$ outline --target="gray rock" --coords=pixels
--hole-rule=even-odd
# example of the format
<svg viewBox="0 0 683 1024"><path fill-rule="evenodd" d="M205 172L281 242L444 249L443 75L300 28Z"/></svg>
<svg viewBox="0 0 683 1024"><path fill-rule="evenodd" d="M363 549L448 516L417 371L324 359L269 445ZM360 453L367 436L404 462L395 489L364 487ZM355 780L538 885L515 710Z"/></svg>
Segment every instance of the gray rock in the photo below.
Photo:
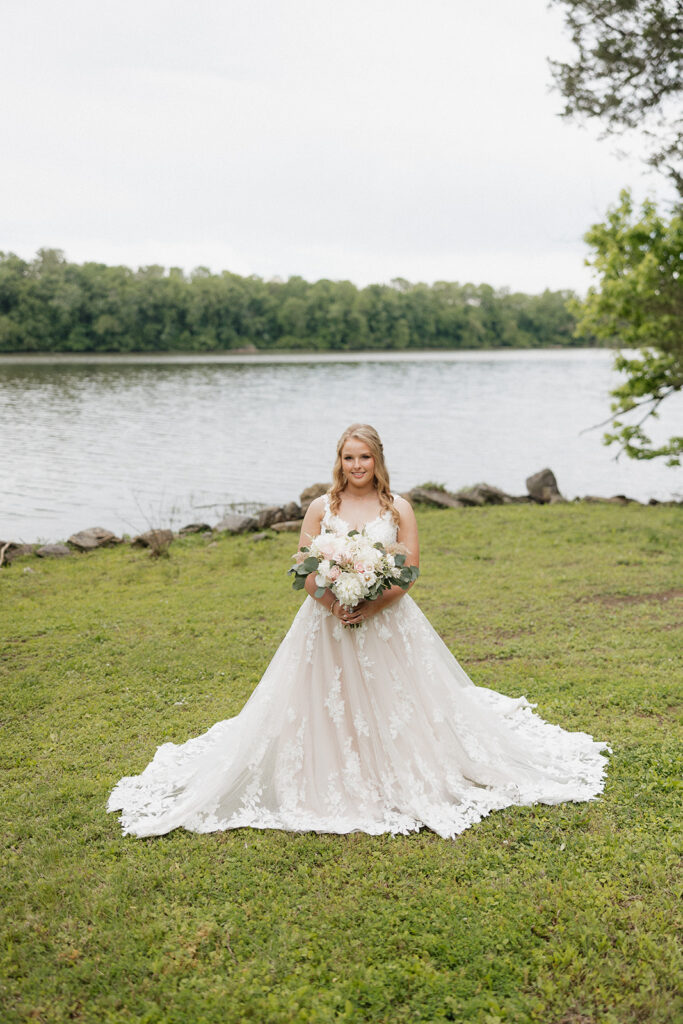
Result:
<svg viewBox="0 0 683 1024"><path fill-rule="evenodd" d="M616 495L608 499L609 502L613 504L625 505L630 504L641 504L637 500L620 494L621 495Z"/></svg>
<svg viewBox="0 0 683 1024"><path fill-rule="evenodd" d="M179 531L179 535L183 536L186 535L208 531L211 531L211 525L204 523L193 523L182 527Z"/></svg>
<svg viewBox="0 0 683 1024"><path fill-rule="evenodd" d="M257 522L255 518L248 516L235 513L232 513L225 516L214 528L214 532L226 532L232 534L238 534L257 529Z"/></svg>
<svg viewBox="0 0 683 1024"><path fill-rule="evenodd" d="M283 509L279 506L269 506L259 511L255 516L256 522L259 529L263 529L269 527L272 523L284 521L285 517Z"/></svg>
<svg viewBox="0 0 683 1024"><path fill-rule="evenodd" d="M302 511L300 506L296 502L292 501L284 505L282 509L285 521L290 521L302 518Z"/></svg>
<svg viewBox="0 0 683 1024"><path fill-rule="evenodd" d="M133 538L131 542L132 546L150 548L154 550L159 550L167 548L174 539L173 532L169 529L152 529Z"/></svg>
<svg viewBox="0 0 683 1024"><path fill-rule="evenodd" d="M300 495L301 513L303 516L314 499L323 495L330 489L331 484L319 483L311 485L303 490Z"/></svg>
<svg viewBox="0 0 683 1024"><path fill-rule="evenodd" d="M260 532L252 534L250 540L253 542L258 542L270 539L271 535L266 532Z"/></svg>
<svg viewBox="0 0 683 1024"><path fill-rule="evenodd" d="M301 520L293 520L279 523L273 524L271 528L278 533L283 532L299 532L301 528Z"/></svg>
<svg viewBox="0 0 683 1024"><path fill-rule="evenodd" d="M67 545L59 543L54 544L46 544L37 549L35 553L39 557L59 557L72 556L73 552Z"/></svg>
<svg viewBox="0 0 683 1024"><path fill-rule="evenodd" d="M560 495L559 490L555 476L551 469L546 468L526 479L526 485L530 496L538 503L549 503L553 495Z"/></svg>
<svg viewBox="0 0 683 1024"><path fill-rule="evenodd" d="M110 546L121 543L123 541L110 531L100 527L94 527L76 533L68 538L68 543L82 551L87 551L106 546Z"/></svg>
<svg viewBox="0 0 683 1024"><path fill-rule="evenodd" d="M580 500L591 503L604 503L621 505L625 505L633 503L639 504L635 499L631 499L623 495L617 495L609 498L600 496L586 495Z"/></svg>
<svg viewBox="0 0 683 1024"><path fill-rule="evenodd" d="M467 505L479 506L508 504L513 502L513 498L498 488L484 483L479 483L472 487L456 492L455 497L460 501Z"/></svg>
<svg viewBox="0 0 683 1024"><path fill-rule="evenodd" d="M445 490L416 487L411 490L407 496L411 503L425 504L433 507L448 508L460 508L465 507L465 502L461 500L452 493Z"/></svg>

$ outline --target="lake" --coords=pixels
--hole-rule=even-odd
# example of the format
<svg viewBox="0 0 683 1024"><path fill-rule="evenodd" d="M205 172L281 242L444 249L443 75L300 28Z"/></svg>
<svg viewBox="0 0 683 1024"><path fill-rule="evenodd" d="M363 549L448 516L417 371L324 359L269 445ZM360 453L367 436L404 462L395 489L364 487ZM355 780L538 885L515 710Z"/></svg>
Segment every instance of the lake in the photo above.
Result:
<svg viewBox="0 0 683 1024"><path fill-rule="evenodd" d="M393 489L400 491L430 480L455 488L484 480L513 494L525 493L525 477L549 465L564 496L625 494L640 500L681 498L683 473L655 461L614 460L615 450L601 444L602 429L589 430L609 414L608 389L614 384L613 353L606 350L512 351L252 356L88 356L0 357L0 435L4 457L0 500L0 538L27 542L63 539L76 530L96 525L131 534L153 526L180 526L193 521L216 522L226 510L293 500L310 483L329 480L336 439L352 421L371 422L382 436ZM656 439L683 432L683 394L667 400L650 434Z"/></svg>

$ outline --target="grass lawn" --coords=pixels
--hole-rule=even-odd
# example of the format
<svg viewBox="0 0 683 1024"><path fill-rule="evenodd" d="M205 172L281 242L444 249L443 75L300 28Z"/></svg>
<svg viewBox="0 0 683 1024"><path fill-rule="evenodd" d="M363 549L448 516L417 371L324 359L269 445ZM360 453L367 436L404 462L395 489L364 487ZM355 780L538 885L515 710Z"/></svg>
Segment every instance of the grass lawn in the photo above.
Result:
<svg viewBox="0 0 683 1024"><path fill-rule="evenodd" d="M0 923L0 1021L66 1022L384 1022L446 1021L611 1024L673 1022L683 1014L675 931L679 899L681 722L682 512L679 508L571 505L419 511L423 572L412 594L476 683L538 703L537 714L567 729L587 731L612 747L605 793L595 802L498 810L451 842L426 831L406 837L332 836L249 830L197 835L180 830L155 839L122 838L116 814L105 814L107 795L120 776L140 772L162 741L181 742L239 711L269 662L301 601L285 573L297 539L290 534L256 544L246 536L175 541L166 560L124 546L58 561L24 558L0 573L2 777L2 919Z"/></svg>

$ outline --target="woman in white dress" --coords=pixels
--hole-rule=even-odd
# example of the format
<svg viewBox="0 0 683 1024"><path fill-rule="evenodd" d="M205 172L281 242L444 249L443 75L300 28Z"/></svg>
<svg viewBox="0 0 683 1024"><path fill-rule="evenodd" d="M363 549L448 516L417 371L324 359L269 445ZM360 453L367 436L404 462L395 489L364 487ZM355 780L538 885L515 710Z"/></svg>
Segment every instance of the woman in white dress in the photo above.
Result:
<svg viewBox="0 0 683 1024"><path fill-rule="evenodd" d="M609 745L582 732L568 732L539 718L525 697L512 698L473 683L409 595L397 585L350 611L339 604L328 589L317 599L313 573L305 581L308 594L265 673L241 712L182 744L163 743L141 775L121 779L110 795L107 811L120 810L123 833L140 837L160 835L180 827L197 833L248 827L331 833L406 834L426 826L445 838L453 838L494 810L511 806L596 800L604 786ZM409 502L390 492L381 441L374 428L356 423L339 438L331 491L311 504L302 523L300 547L321 532L359 529L386 546L398 542L408 550L407 564L419 563L418 530Z"/></svg>

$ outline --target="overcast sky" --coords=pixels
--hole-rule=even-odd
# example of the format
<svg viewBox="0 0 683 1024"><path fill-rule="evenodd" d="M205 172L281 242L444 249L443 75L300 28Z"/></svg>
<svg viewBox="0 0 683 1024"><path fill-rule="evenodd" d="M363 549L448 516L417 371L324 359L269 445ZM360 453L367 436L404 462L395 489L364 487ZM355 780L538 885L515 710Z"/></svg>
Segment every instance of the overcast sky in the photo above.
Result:
<svg viewBox="0 0 683 1024"><path fill-rule="evenodd" d="M584 290L590 279L581 235L617 198L619 189L630 184L637 195L666 196L665 188L634 159L619 160L613 143L560 119L546 58L572 54L560 13L539 0L119 0L0 0L0 139L0 248L30 258L41 245L63 249L70 260L223 269L262 276L349 279L360 285L394 278L483 282L536 293L545 287Z"/></svg>

